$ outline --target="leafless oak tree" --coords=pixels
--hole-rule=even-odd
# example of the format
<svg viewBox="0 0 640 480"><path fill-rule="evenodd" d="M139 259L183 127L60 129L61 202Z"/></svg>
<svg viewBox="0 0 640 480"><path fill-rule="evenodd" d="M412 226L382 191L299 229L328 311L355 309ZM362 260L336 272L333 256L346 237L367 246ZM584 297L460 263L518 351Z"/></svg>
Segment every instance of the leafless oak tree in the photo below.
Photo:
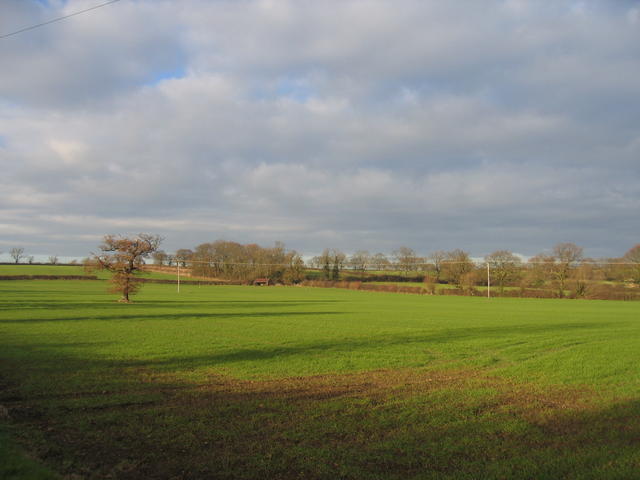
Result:
<svg viewBox="0 0 640 480"><path fill-rule="evenodd" d="M142 233L135 237L123 237L112 235L106 235L100 247L102 253L93 255L91 260L94 268L107 270L113 273L111 280L112 285L111 292L122 294L120 302L130 303L130 296L136 293L140 287L140 283L135 281L135 276L141 269L144 264L144 258L146 258L158 249L162 240L161 236Z"/></svg>
<svg viewBox="0 0 640 480"><path fill-rule="evenodd" d="M449 281L459 286L462 286L462 280L465 274L470 273L474 267L473 261L472 263L469 253L460 249L455 249L446 253L446 257L443 261L444 271L447 276Z"/></svg>
<svg viewBox="0 0 640 480"><path fill-rule="evenodd" d="M390 263L387 257L384 253L379 252L374 255L373 256L371 260L371 261L374 266L374 270L385 270L389 268L390 264Z"/></svg>
<svg viewBox="0 0 640 480"><path fill-rule="evenodd" d="M190 249L186 249L178 249L175 253L174 257L176 262L180 264L183 267L187 267L188 262L193 258L194 252Z"/></svg>
<svg viewBox="0 0 640 480"><path fill-rule="evenodd" d="M20 247L15 247L10 249L9 253L12 258L13 258L15 263L17 264L19 263L21 259L25 257L24 252L24 248Z"/></svg>
<svg viewBox="0 0 640 480"><path fill-rule="evenodd" d="M416 265L419 261L416 252L412 249L406 246L402 246L392 252L392 255L395 261L396 267L402 272L406 274L411 271L416 270Z"/></svg>
<svg viewBox="0 0 640 480"><path fill-rule="evenodd" d="M499 250L485 256L485 261L489 266L491 275L499 287L502 294L505 284L510 281L515 280L519 273L521 268L521 259L508 250Z"/></svg>
<svg viewBox="0 0 640 480"><path fill-rule="evenodd" d="M354 270L363 272L367 269L367 265L371 262L371 254L366 250L358 250L349 257L348 263L350 267Z"/></svg>
<svg viewBox="0 0 640 480"><path fill-rule="evenodd" d="M443 262L447 257L447 252L439 250L432 253L427 257L427 261L431 263L433 270L435 274L435 283L438 283L442 274L443 268Z"/></svg>
<svg viewBox="0 0 640 480"><path fill-rule="evenodd" d="M555 261L552 272L554 277L558 283L558 297L564 297L566 283L573 269L579 264L583 257L583 248L573 243L558 243L553 250L553 257Z"/></svg>

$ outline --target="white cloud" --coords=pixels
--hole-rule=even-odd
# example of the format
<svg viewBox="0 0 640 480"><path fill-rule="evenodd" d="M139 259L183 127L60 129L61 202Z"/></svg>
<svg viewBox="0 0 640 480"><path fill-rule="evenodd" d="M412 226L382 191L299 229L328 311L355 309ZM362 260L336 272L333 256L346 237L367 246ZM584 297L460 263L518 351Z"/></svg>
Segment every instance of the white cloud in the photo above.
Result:
<svg viewBox="0 0 640 480"><path fill-rule="evenodd" d="M254 0L239 2L192 0L180 2L144 0L118 3L88 14L0 41L0 63L8 66L0 77L0 165L0 218L7 241L29 241L47 251L83 255L104 232L149 230L166 235L169 249L189 246L221 236L246 241L282 240L301 250L319 251L325 246L382 250L406 243L418 249L463 247L482 255L496 243L531 255L561 239L570 239L591 249L617 254L636 241L640 226L628 218L638 204L640 95L636 7L613 7L605 2L467 1L462 2L363 0L330 1ZM80 0L43 6L37 2L10 0L1 6L2 30L82 8ZM617 221L615 239L598 226Z"/></svg>

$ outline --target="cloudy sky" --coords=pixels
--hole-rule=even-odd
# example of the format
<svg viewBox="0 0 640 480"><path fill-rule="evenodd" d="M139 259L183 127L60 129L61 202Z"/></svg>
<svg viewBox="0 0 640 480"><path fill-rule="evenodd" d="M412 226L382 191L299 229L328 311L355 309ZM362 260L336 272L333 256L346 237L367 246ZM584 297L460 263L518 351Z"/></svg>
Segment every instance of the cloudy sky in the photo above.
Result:
<svg viewBox="0 0 640 480"><path fill-rule="evenodd" d="M327 247L388 252L404 244L424 254L439 249L463 248L476 257L503 248L527 255L539 253L562 241L576 242L591 256L618 256L640 240L640 1L498 0L124 0L50 25L0 39L0 252L21 245L31 254L86 256L106 233L159 233L168 251L220 238L267 245L277 240L308 255ZM0 35L102 3L98 0L0 0Z"/></svg>

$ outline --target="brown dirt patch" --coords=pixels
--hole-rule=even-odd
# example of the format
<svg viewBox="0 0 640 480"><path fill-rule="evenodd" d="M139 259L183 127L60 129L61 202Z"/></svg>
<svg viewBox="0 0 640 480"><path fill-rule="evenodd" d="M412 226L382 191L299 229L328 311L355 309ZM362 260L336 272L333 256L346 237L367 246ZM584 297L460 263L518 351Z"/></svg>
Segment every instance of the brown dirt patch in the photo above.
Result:
<svg viewBox="0 0 640 480"><path fill-rule="evenodd" d="M627 446L640 445L640 424L635 403L623 401L604 409L598 392L582 387L543 388L493 377L480 370L432 371L406 369L264 380L241 380L219 375L211 376L207 382L197 384L181 383L173 376L140 371L141 388L113 393L130 399L69 407L63 401L90 400L101 395L108 398L112 392L80 392L76 395L21 400L12 421L25 429L23 442L53 469L78 479L243 478L410 478L430 470L440 478L518 478L508 473L519 469L516 459L523 456L555 465L576 452L584 456L606 447L622 452ZM506 465L499 475L488 475L488 466L499 461ZM558 471L560 477L573 478Z"/></svg>

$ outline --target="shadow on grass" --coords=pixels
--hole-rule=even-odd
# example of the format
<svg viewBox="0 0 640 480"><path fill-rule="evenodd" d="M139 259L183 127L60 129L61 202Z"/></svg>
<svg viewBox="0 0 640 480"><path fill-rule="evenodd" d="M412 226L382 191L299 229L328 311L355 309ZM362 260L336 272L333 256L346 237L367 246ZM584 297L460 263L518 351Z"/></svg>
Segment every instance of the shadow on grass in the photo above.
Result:
<svg viewBox="0 0 640 480"><path fill-rule="evenodd" d="M550 326L527 325L508 327L483 327L450 329L442 332L422 334L392 334L375 336L371 335L359 338L335 339L291 345L267 346L260 348L238 349L233 351L194 356L181 356L167 360L158 360L144 361L134 364L159 367L170 370L190 369L194 368L223 366L230 363L252 361L261 361L291 357L324 354L329 355L347 353L351 355L360 351L383 350L388 347L418 345L423 344L426 348L430 345L460 342L470 340L479 341L542 333L562 332L604 328L607 324L594 324L570 323ZM332 314L336 312L326 312Z"/></svg>
<svg viewBox="0 0 640 480"><path fill-rule="evenodd" d="M100 301L92 299L86 302L52 301L48 298L47 301L40 301L0 302L0 310L24 310L31 309L40 310L45 309L68 310L75 310L79 308L92 308L97 307L116 311L121 314L142 309L147 310L151 307L158 306L162 308L171 307L171 310L180 309L199 309L209 306L213 309L227 308L237 310L251 309L256 307L275 308L329 305L341 302L332 300L322 301L234 301L155 301L142 302L134 301L133 303L124 305L113 300L104 300ZM182 315L186 312L182 310L174 316ZM126 315L131 318L136 315Z"/></svg>
<svg viewBox="0 0 640 480"><path fill-rule="evenodd" d="M517 385L475 372L382 371L357 374L245 382L217 376L204 384L143 370L110 370L114 363L92 359L91 371L102 365L103 389L83 392L81 383L69 395L33 395L7 402L3 391L0 402L8 405L15 431L23 431L22 440L45 464L65 475L87 478L152 479L176 478L311 479L395 479L418 478L461 479L568 479L637 478L640 442L640 403L636 400L604 401L588 390L560 388L543 390L531 385ZM65 343L51 348L51 358L39 360L65 363L69 380L88 367L81 357L64 354ZM19 378L13 388L20 390Z"/></svg>
<svg viewBox="0 0 640 480"><path fill-rule="evenodd" d="M469 341L479 342L504 338L513 338L512 345L517 344L519 339L524 339L536 334L563 333L603 329L611 325L606 323L573 323L548 325L521 325L490 327L469 327L450 329L434 332L421 332L369 335L361 337L333 338L303 343L273 345L269 343L257 348L215 349L209 353L194 355L181 355L175 352L170 359L109 358L97 355L91 349L104 347L106 342L35 343L31 337L13 337L12 343L4 341L6 350L35 352L39 358L50 358L43 370L49 372L59 367L64 372L77 363L77 371L82 372L84 367L93 366L114 369L137 367L142 368L159 368L165 371L186 371L196 368L216 368L239 362L258 362L308 356L323 356L330 360L332 356L346 354L350 355L404 346L424 345L425 349L430 346ZM31 319L10 318L0 320L0 324L5 323L90 322L94 321L139 323L157 320L169 320L177 322L194 319L206 321L211 320L305 317L321 318L342 315L339 311L320 312L316 311L261 311L257 312L225 313L159 314L125 316L121 315L91 317L87 316ZM20 355L21 361L29 361Z"/></svg>
<svg viewBox="0 0 640 480"><path fill-rule="evenodd" d="M606 323L568 323L545 326L529 325L448 329L434 333L389 334L361 337L332 339L303 343L272 346L266 345L260 348L242 348L197 355L183 355L175 354L169 359L123 359L93 358L89 349L80 361L84 367L95 364L116 369L136 367L145 368L159 368L165 371L186 371L198 368L216 368L239 362L257 362L307 356L324 356L329 360L332 356L362 352L378 351L399 346L423 345L427 348L434 345L469 341L482 341L504 338L514 338L512 344L516 344L519 336L525 338L531 335L600 329L607 327ZM342 312L321 312L315 311L299 312L268 312L220 313L205 314L199 313L178 316L171 314L121 316L48 318L44 319L0 319L0 323L92 321L129 322L160 320L173 320L177 322L192 319L211 320L299 317L309 316L318 317L340 315ZM47 371L59 364L66 368L75 361L77 353L69 354L75 349L104 345L100 342L53 344L34 344L28 338L24 344L4 345L8 348L36 350L39 356L51 356L51 362Z"/></svg>
<svg viewBox="0 0 640 480"><path fill-rule="evenodd" d="M162 320L170 320L178 322L194 319L212 319L257 318L303 316L314 316L339 315L345 312L329 311L306 311L284 312L264 311L260 312L226 313L191 313L185 312L181 314L161 314L139 315L122 315L100 316L90 315L74 317L67 316L54 318L39 318L31 319L17 318L1 319L0 323L45 323L54 322L95 321L118 322L132 322Z"/></svg>

